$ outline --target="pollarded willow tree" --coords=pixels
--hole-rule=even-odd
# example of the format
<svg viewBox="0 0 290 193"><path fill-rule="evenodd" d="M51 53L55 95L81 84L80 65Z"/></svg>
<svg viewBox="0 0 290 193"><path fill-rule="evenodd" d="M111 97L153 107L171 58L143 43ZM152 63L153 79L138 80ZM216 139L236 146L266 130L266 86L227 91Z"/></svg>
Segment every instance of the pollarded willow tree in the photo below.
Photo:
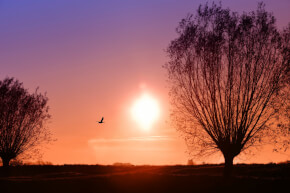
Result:
<svg viewBox="0 0 290 193"><path fill-rule="evenodd" d="M280 96L277 102L280 91L289 83L289 27L282 32L277 31L274 16L264 10L264 6L261 2L256 11L240 15L213 3L211 7L207 5L199 7L196 16L191 15L181 21L177 29L179 37L171 42L167 51L170 58L169 62L164 66L169 75L170 95L172 106L172 119L177 129L183 133L190 149L192 155L201 156L213 153L215 151L219 151L223 154L225 161L225 175L230 176L233 165L233 159L243 151L261 142L269 136L273 135L277 132L272 132L275 128L270 126L273 122L273 118L279 111L279 104L283 103L284 98Z"/></svg>
<svg viewBox="0 0 290 193"><path fill-rule="evenodd" d="M51 137L50 133L47 127L45 127L45 123L50 117L48 112L47 97L37 92L37 89L34 93L30 94L27 89L23 88L23 84L12 78L7 78L0 82L0 155L4 167L8 167L10 160L24 154L31 154L32 152L36 152L37 148L41 143L50 141Z"/></svg>

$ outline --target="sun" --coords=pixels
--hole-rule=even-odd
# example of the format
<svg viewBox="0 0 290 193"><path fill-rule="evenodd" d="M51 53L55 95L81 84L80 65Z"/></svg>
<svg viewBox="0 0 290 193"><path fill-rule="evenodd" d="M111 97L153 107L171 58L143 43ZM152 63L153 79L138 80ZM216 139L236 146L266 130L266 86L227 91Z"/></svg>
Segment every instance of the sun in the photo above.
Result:
<svg viewBox="0 0 290 193"><path fill-rule="evenodd" d="M131 114L134 120L139 124L142 129L147 131L150 130L153 124L159 117L160 111L158 101L148 94L144 94L134 102L131 110Z"/></svg>

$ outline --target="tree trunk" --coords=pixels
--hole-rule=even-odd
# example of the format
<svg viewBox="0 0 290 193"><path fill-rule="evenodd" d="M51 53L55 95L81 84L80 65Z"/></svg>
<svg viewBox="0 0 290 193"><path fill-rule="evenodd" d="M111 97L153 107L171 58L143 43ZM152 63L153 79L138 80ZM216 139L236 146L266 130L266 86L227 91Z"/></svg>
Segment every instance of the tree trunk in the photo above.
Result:
<svg viewBox="0 0 290 193"><path fill-rule="evenodd" d="M224 155L225 162L224 169L224 177L226 178L230 178L232 175L233 165L233 161L234 157L229 155Z"/></svg>
<svg viewBox="0 0 290 193"><path fill-rule="evenodd" d="M8 168L9 166L10 160L12 159L8 158L2 158L3 166L4 168Z"/></svg>

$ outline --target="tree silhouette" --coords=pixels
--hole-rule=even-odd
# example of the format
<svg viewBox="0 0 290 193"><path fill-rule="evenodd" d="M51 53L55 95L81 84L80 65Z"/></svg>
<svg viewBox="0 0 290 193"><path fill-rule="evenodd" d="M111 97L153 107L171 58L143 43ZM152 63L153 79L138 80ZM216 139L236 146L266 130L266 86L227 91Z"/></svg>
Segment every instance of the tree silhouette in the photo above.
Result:
<svg viewBox="0 0 290 193"><path fill-rule="evenodd" d="M0 155L4 167L8 167L10 160L24 153L32 152L32 150L36 150L38 145L42 143L50 140L50 133L44 125L45 121L49 119L50 117L47 104L48 98L44 95L41 94L36 91L31 95L28 90L23 88L23 84L12 78L7 78L0 82Z"/></svg>
<svg viewBox="0 0 290 193"><path fill-rule="evenodd" d="M213 3L211 7L207 5L199 7L196 16L190 15L181 21L177 30L179 37L171 42L167 51L170 58L169 62L164 66L168 73L170 89L170 96L172 105L172 119L178 130L182 132L193 156L203 156L219 151L223 154L225 161L224 175L230 177L233 165L233 159L243 151L270 139L266 136L275 135L275 127L271 127L275 116L279 111L279 107L285 98L281 97L277 100L280 92L289 82L289 27L282 32L277 31L274 16L264 10L264 4L260 3L256 11L240 15Z"/></svg>

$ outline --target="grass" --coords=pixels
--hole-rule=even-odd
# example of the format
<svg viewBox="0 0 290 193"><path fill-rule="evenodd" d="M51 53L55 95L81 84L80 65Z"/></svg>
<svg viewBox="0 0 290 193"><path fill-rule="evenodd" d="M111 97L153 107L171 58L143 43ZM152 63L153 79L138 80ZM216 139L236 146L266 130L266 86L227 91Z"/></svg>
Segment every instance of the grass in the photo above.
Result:
<svg viewBox="0 0 290 193"><path fill-rule="evenodd" d="M140 193L165 192L244 192L283 192L288 189L290 180L290 163L285 164L247 165L243 164L235 166L234 175L230 180L226 180L222 177L223 165L172 166L111 166L89 165L37 166L14 166L7 171L0 167L0 189L1 193L19 192L23 193L27 192L31 193L36 192L46 193L47 192L67 192L71 193L80 192L136 192Z"/></svg>

